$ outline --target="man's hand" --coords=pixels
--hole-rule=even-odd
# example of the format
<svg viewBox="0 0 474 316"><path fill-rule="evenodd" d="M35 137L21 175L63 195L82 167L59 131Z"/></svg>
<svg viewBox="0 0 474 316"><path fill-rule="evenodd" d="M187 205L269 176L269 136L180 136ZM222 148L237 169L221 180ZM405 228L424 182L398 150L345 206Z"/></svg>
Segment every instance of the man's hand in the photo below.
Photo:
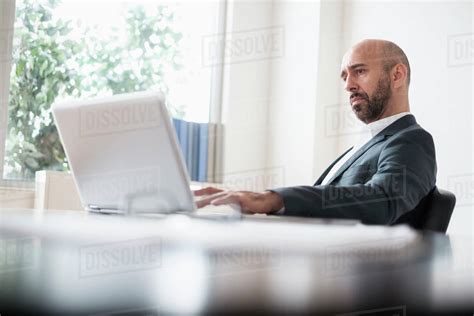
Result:
<svg viewBox="0 0 474 316"><path fill-rule="evenodd" d="M240 205L243 213L269 213L278 211L284 206L283 201L280 195L274 192L268 191L261 193L246 191L226 191L212 187L206 187L206 188L194 191L194 196L207 196L196 202L197 207L200 208L209 204L218 205L234 203Z"/></svg>

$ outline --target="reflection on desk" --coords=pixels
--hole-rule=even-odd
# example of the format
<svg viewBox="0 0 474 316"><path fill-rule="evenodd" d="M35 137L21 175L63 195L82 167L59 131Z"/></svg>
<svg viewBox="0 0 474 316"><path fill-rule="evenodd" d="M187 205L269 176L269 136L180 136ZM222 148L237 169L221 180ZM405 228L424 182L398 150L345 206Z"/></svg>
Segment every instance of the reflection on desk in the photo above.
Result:
<svg viewBox="0 0 474 316"><path fill-rule="evenodd" d="M160 219L151 219L93 215L82 212L17 210L0 210L0 312L62 313L173 313L200 314L230 312L255 313L289 313L354 314L374 315L382 313L406 315L439 312L473 312L472 240L452 243L446 235L422 234L407 227L383 227L322 222L248 221L211 221L176 215Z"/></svg>

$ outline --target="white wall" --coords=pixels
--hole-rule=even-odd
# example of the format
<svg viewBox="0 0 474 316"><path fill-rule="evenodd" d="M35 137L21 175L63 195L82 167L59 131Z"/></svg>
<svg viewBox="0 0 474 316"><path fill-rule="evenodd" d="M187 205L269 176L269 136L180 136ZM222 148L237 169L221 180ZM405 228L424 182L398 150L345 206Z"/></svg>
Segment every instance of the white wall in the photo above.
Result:
<svg viewBox="0 0 474 316"><path fill-rule="evenodd" d="M223 90L223 107L222 120L225 126L223 157L223 182L228 187L244 188L250 190L263 190L265 186L267 148L267 132L266 128L269 98L270 74L270 67L271 59L265 58L266 54L262 54L258 51L266 40L271 40L271 34L274 26L272 20L272 1L229 1L228 6L226 33L226 40L230 43L225 55ZM252 46L259 45L258 49ZM248 46L242 46L247 42Z"/></svg>
<svg viewBox="0 0 474 316"><path fill-rule="evenodd" d="M319 5L318 3L299 3L284 1L275 1L274 12L274 24L283 26L285 33L285 52L284 57L272 60L271 80L268 133L269 140L267 166L275 168L280 167L284 175L283 186L311 183L314 178L314 152L315 140L316 94L318 74Z"/></svg>
<svg viewBox="0 0 474 316"><path fill-rule="evenodd" d="M315 135L313 162L314 163L313 182L320 176L335 158L347 149L338 147L340 134L346 132L344 129L347 118L352 118L352 113L349 113L348 108L341 100L339 96L340 92L343 87L339 75L341 61L341 57L343 53L340 35L343 30L343 15L344 1L323 1L320 5L320 14L317 20L319 21L318 50L319 54L317 72L315 113L314 117ZM348 126L352 128L353 124Z"/></svg>

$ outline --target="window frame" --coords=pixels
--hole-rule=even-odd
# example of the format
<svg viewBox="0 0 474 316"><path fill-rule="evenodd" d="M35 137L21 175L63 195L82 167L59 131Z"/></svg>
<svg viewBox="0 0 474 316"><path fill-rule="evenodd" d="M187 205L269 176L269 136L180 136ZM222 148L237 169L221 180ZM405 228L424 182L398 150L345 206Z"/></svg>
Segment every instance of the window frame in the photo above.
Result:
<svg viewBox="0 0 474 316"><path fill-rule="evenodd" d="M8 118L10 79L12 64L12 55L16 5L16 0L2 0L0 3L0 155L1 159L0 168L0 187L27 188L34 188L35 180L12 180L3 178L6 140L8 135ZM211 77L211 81L209 115L209 122L216 123L221 123L222 119L223 67L224 51L223 48L218 57L220 62L212 66ZM218 0L218 11L216 19L216 30L215 34L225 34L226 19L227 11L227 0Z"/></svg>

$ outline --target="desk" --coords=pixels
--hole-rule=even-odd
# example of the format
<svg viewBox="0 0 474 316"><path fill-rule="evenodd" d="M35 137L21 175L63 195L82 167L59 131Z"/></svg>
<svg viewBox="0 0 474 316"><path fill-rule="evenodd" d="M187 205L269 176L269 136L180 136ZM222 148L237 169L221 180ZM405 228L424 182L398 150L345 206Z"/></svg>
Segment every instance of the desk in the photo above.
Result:
<svg viewBox="0 0 474 316"><path fill-rule="evenodd" d="M51 313L105 313L118 315L132 313L161 314L201 314L230 312L247 313L315 313L323 315L345 314L354 315L415 315L434 313L474 312L474 279L472 269L472 240L451 241L447 236L435 234L419 234L406 227L389 228L359 225L329 225L257 221L227 222L208 221L179 216L173 216L162 219L129 218L114 216L93 215L82 212L18 210L0 210L0 314L6 315L10 312Z"/></svg>

